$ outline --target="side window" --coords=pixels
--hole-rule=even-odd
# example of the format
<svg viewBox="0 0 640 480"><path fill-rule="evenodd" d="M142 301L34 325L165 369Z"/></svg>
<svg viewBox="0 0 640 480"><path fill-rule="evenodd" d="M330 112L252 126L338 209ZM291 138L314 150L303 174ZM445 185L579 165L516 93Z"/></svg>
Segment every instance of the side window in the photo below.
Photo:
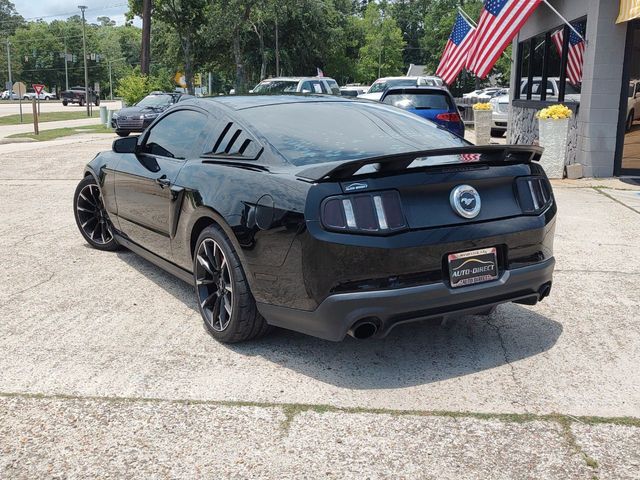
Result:
<svg viewBox="0 0 640 480"><path fill-rule="evenodd" d="M179 110L169 114L160 120L151 130L145 141L144 152L155 155L179 159L186 159L194 150L199 144L201 149L204 141L202 133L207 120L206 115L192 110Z"/></svg>
<svg viewBox="0 0 640 480"><path fill-rule="evenodd" d="M541 82L539 81L533 81L532 88L532 94L535 95L539 95L541 94L540 89ZM525 91L526 93L526 88Z"/></svg>
<svg viewBox="0 0 640 480"><path fill-rule="evenodd" d="M333 95L341 95L339 87L336 81L334 80L327 80L326 82Z"/></svg>
<svg viewBox="0 0 640 480"><path fill-rule="evenodd" d="M557 93L554 88L554 84L551 80L547 80L547 95L557 95Z"/></svg>
<svg viewBox="0 0 640 480"><path fill-rule="evenodd" d="M328 93L325 87L321 81L317 80L313 80L311 81L306 81L303 83L302 90L305 90L311 93L318 93L320 94L324 93Z"/></svg>

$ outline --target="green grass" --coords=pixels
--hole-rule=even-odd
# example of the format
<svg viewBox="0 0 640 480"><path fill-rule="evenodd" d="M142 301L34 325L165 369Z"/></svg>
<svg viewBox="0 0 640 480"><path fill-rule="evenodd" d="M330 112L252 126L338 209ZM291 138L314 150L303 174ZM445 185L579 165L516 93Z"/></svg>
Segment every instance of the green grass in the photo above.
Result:
<svg viewBox="0 0 640 480"><path fill-rule="evenodd" d="M86 113L86 109L76 111L54 112L43 112L38 117L39 123L57 121L72 120L88 118ZM19 114L12 114L14 115L2 116L0 118L0 126L7 125L17 125L21 123ZM33 123L33 117L32 113L23 113L23 119L22 124L26 124ZM93 108L92 117L95 118L99 117L99 108ZM31 107L29 104L29 112L31 112ZM22 111L25 112L24 106Z"/></svg>
<svg viewBox="0 0 640 480"><path fill-rule="evenodd" d="M87 133L99 133L112 134L114 133L112 129L108 128L101 124L96 125L92 125L77 127L46 130L41 131L39 135L35 135L34 133L24 133L11 135L6 138L26 138L38 141L44 141L51 140L72 135Z"/></svg>

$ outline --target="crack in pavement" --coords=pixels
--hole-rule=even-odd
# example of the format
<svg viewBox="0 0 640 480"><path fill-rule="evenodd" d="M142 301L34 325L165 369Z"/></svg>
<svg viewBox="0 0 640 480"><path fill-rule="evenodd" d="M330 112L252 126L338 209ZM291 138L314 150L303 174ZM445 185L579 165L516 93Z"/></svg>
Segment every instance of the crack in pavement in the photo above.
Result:
<svg viewBox="0 0 640 480"><path fill-rule="evenodd" d="M602 188L592 187L593 190L615 202L630 210L635 213L640 215L640 211L639 211L616 198L609 194L604 191L606 189Z"/></svg>
<svg viewBox="0 0 640 480"><path fill-rule="evenodd" d="M0 306L6 306L11 298L21 294L39 287L51 281L55 276L55 272L52 272L47 279L35 284L28 287L24 289L10 294L6 297L6 301L0 304Z"/></svg>
<svg viewBox="0 0 640 480"><path fill-rule="evenodd" d="M489 318L485 321L488 325L495 329L499 339L505 362L510 368L511 376L513 380L520 392L520 397L522 397L524 393L524 387L521 382L517 377L515 367L509 359L507 350L503 335L500 326L496 325L491 322L491 318ZM527 405L519 400L515 401L521 406L526 413L529 413L529 408L528 410Z"/></svg>

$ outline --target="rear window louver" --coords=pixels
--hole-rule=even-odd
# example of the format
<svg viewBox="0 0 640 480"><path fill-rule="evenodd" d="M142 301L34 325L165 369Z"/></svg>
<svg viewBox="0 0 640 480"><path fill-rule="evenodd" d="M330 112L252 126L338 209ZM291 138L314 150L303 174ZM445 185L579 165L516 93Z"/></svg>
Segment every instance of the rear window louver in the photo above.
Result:
<svg viewBox="0 0 640 480"><path fill-rule="evenodd" d="M207 156L243 158L246 159L256 159L262 151L261 147L253 138L248 135L237 125L232 122L228 122L224 128L216 141L212 150Z"/></svg>

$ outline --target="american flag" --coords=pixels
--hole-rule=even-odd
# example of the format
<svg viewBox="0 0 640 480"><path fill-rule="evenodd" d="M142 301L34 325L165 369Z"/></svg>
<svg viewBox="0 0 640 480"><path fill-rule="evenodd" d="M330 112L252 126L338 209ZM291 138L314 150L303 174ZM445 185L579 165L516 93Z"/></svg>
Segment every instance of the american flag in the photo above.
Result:
<svg viewBox="0 0 640 480"><path fill-rule="evenodd" d="M458 12L454 26L446 45L439 65L436 71L436 75L440 77L447 84L452 84L462 69L467 59L468 52L473 40L475 30L462 15Z"/></svg>
<svg viewBox="0 0 640 480"><path fill-rule="evenodd" d="M567 76L570 83L574 85L581 83L583 74L583 67L585 48L585 41L572 30L570 30L569 39L569 48L567 66ZM551 37L556 47L558 54L562 57L562 51L564 35L562 28L551 35ZM584 38L584 24L572 24L572 25Z"/></svg>
<svg viewBox="0 0 640 480"><path fill-rule="evenodd" d="M543 0L485 0L478 25L473 44L469 53L466 68L480 78L485 78L489 73L507 46L512 40L529 17Z"/></svg>

